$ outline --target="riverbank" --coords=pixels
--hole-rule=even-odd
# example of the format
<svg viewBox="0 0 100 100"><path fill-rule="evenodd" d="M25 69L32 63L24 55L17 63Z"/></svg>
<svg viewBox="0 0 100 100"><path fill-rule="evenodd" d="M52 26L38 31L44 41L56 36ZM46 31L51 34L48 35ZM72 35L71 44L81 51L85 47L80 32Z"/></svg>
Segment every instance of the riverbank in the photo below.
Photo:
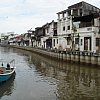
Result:
<svg viewBox="0 0 100 100"><path fill-rule="evenodd" d="M59 60L68 62L73 63L84 64L93 66L91 65L95 66L93 65L97 66L100 66L100 55L98 54L99 55L89 52L81 52L77 51L65 52L50 50L44 49L46 50L38 48L28 47L14 46L9 46L11 47L25 50L36 53L42 56L48 57L52 59L56 60L60 61Z"/></svg>

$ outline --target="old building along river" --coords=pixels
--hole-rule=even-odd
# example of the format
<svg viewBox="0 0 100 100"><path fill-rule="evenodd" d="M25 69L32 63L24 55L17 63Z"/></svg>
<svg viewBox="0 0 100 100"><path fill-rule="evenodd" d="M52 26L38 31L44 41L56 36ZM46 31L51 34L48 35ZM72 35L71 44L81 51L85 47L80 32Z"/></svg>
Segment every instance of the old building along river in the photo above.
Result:
<svg viewBox="0 0 100 100"><path fill-rule="evenodd" d="M49 58L49 59L30 52L17 49L14 48L0 47L0 59L5 59L9 60L11 59L15 59L16 73L12 76L10 80L2 84L0 84L0 100L100 100L100 68L93 66L80 65L74 64L70 64L60 61L55 61Z"/></svg>

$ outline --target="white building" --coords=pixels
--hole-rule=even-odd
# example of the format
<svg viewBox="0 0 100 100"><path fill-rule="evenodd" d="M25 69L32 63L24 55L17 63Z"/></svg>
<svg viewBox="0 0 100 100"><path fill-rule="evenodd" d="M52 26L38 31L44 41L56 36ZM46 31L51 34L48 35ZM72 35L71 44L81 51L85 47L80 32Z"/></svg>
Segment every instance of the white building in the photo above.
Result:
<svg viewBox="0 0 100 100"><path fill-rule="evenodd" d="M57 45L56 42L57 44L55 36L57 36L57 22L54 22L54 20L51 22L46 24L42 27L43 29L43 33L44 33L42 37L41 38L41 47L44 48L55 48L55 45Z"/></svg>
<svg viewBox="0 0 100 100"><path fill-rule="evenodd" d="M1 33L0 39L1 41L0 40L1 43L0 44L4 45L8 44L8 39L9 35L6 33Z"/></svg>
<svg viewBox="0 0 100 100"><path fill-rule="evenodd" d="M100 9L87 3L82 1L83 2L78 3L68 7L69 8L65 10L57 13L58 15L57 31L58 35L58 41L59 43L58 50L60 46L62 49L63 50L75 50L86 51L90 51L94 52L99 51L100 53Z"/></svg>

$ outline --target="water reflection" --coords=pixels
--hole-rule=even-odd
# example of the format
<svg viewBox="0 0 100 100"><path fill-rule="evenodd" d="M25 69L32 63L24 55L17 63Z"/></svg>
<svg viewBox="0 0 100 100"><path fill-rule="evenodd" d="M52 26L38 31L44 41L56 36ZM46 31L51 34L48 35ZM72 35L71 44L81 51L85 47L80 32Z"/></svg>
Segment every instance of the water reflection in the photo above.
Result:
<svg viewBox="0 0 100 100"><path fill-rule="evenodd" d="M54 61L56 60L46 58L36 54L21 50L13 49L11 49L11 52L16 53L18 54L16 55L24 56L25 65L29 65L27 66L21 67L21 65L17 77L17 81L18 87L17 93L21 93L25 96L26 92L24 92L20 91L23 89L24 91L24 86L27 86L28 91L31 91L32 94L31 100L33 100L33 99L33 97L36 97L38 99L34 99L35 100L100 100L100 68L95 68L95 66L93 67L84 65L70 64L60 61ZM4 95L6 94L7 96L6 92L1 93L1 90L0 92L0 94ZM42 94L40 93L42 92L38 89L46 91ZM51 93L48 98L48 96L46 93L46 92L50 93ZM18 76L23 76L23 78L19 79ZM41 96L40 95L37 97L36 95L38 92ZM44 87L42 86L46 86L48 87L44 90ZM31 69L29 71L27 68L28 67ZM6 88L10 87L11 83ZM14 88L12 84L12 87L11 90ZM48 92L46 89L51 90ZM53 88L54 86L54 90L49 88ZM25 79L24 82L23 84L23 79ZM26 98L22 96L24 99L25 100ZM26 100L30 99L30 95L29 98L27 97L28 99ZM8 94L8 95L11 93L10 91ZM27 82L27 85L24 83ZM20 88L23 86L23 88L21 89ZM0 91L1 89L1 87L0 86ZM6 90L8 90L4 88L6 87L3 88ZM14 80L12 83L13 85L13 84ZM32 83L33 81L34 83L34 84ZM34 89L32 88L33 86L34 88ZM32 96L34 95L35 94L35 96ZM20 95L19 98L21 97ZM39 98L42 97L41 99ZM20 83L19 81L20 79ZM36 90L37 92L36 94ZM46 96L44 95L46 94ZM47 98L45 97L47 96ZM23 63L22 64L23 66ZM51 86L53 87L50 87ZM35 91L34 90L35 88Z"/></svg>
<svg viewBox="0 0 100 100"><path fill-rule="evenodd" d="M11 95L14 88L14 82L16 73L14 73L8 81L1 83L0 84L0 98L1 100L2 96L6 96Z"/></svg>
<svg viewBox="0 0 100 100"><path fill-rule="evenodd" d="M57 87L56 94L57 98L58 96L58 100L95 100L93 99L98 100L100 100L100 69L98 68L94 68L90 66L86 66L71 64L66 63L59 61L59 62L49 59L42 57L38 55L32 54L34 55L29 56L29 62L32 61L36 66L36 71L40 73L44 76L51 77L51 78L55 78L56 80Z"/></svg>

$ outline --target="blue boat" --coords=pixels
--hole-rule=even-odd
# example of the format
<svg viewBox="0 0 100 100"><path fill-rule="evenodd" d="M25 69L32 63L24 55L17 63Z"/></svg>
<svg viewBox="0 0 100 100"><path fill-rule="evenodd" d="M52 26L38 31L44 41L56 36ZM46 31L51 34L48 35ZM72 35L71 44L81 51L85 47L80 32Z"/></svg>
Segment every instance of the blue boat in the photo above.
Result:
<svg viewBox="0 0 100 100"><path fill-rule="evenodd" d="M14 58L11 62L10 60L10 63L7 63L7 67L4 66L3 68L3 64L2 62L2 67L0 67L0 82L3 82L8 80L12 75L13 73L14 75L15 70L15 66L12 66L13 62L15 62Z"/></svg>

